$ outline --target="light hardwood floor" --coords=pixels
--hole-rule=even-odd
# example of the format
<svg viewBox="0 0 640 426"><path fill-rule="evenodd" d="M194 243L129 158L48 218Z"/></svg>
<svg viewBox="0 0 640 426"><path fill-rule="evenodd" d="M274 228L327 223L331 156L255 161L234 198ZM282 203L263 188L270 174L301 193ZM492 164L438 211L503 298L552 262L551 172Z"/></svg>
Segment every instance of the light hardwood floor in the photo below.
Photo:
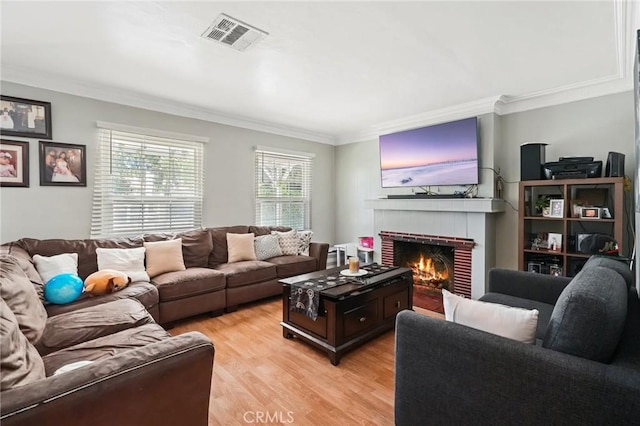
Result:
<svg viewBox="0 0 640 426"><path fill-rule="evenodd" d="M170 332L174 335L189 331L200 331L209 337L215 344L215 355L209 418L209 425L272 424L321 425L393 425L394 371L394 332L390 331L345 355L338 366L333 366L326 355L297 339L285 339L282 335L282 306L281 297L240 307L238 311L213 318L203 316L178 323Z"/></svg>
<svg viewBox="0 0 640 426"><path fill-rule="evenodd" d="M285 339L282 335L282 302L280 297L240 307L238 311L213 318L202 316L180 322L170 332L174 335L189 331L200 331L209 337L216 345L210 405L209 425L270 424L321 425L393 425L394 375L394 332L390 331L343 356L338 366L333 366L325 354L297 339ZM440 315L416 308L416 310L429 315Z"/></svg>

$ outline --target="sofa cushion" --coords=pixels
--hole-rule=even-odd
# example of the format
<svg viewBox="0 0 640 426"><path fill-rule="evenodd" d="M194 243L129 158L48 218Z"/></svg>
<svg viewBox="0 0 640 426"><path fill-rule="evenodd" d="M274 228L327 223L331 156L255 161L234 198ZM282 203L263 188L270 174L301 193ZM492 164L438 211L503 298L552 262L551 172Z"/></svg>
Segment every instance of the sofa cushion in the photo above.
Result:
<svg viewBox="0 0 640 426"><path fill-rule="evenodd" d="M264 235L256 236L254 242L254 247L256 255L256 260L263 260L282 255L277 235L270 235Z"/></svg>
<svg viewBox="0 0 640 426"><path fill-rule="evenodd" d="M33 285L19 265L17 260L11 256L0 256L0 296L14 315L21 331L30 342L35 344L41 337L47 320L47 314L43 304L39 298Z"/></svg>
<svg viewBox="0 0 640 426"><path fill-rule="evenodd" d="M290 231L286 232L273 231L272 233L278 236L280 248L281 248L283 255L296 255L299 253L300 245L300 240L295 229Z"/></svg>
<svg viewBox="0 0 640 426"><path fill-rule="evenodd" d="M240 261L256 260L256 256L254 246L254 233L239 234L227 233L228 259L228 263L232 263Z"/></svg>
<svg viewBox="0 0 640 426"><path fill-rule="evenodd" d="M146 271L144 266L145 254L145 247L125 249L96 248L98 270L111 269L125 273L130 277L132 282L140 281L149 282L149 276Z"/></svg>
<svg viewBox="0 0 640 426"><path fill-rule="evenodd" d="M291 231L291 227L276 226L257 226L253 225L249 227L248 232L252 232L255 236L259 236L271 234L272 231L285 232Z"/></svg>
<svg viewBox="0 0 640 426"><path fill-rule="evenodd" d="M28 252L14 242L1 245L0 248L0 255L9 255L17 259L18 263L34 286L38 295L40 300L44 302L44 289L43 291L44 284L40 275L37 271L31 257Z"/></svg>
<svg viewBox="0 0 640 426"><path fill-rule="evenodd" d="M45 370L42 359L33 345L27 339L21 331L17 320L13 313L4 300L0 297L0 391L26 385L45 378Z"/></svg>
<svg viewBox="0 0 640 426"><path fill-rule="evenodd" d="M129 248L142 247L143 241L141 237L133 237L129 238L90 239L78 240L56 239L41 240L30 238L25 238L18 240L18 244L26 250L32 257L37 254L44 256L51 256L63 253L78 253L78 275L84 280L92 273L98 271L97 261L96 248Z"/></svg>
<svg viewBox="0 0 640 426"><path fill-rule="evenodd" d="M519 308L464 298L451 293L446 290L442 290L445 315L446 320L524 343L535 344L535 336L538 319L538 311Z"/></svg>
<svg viewBox="0 0 640 426"><path fill-rule="evenodd" d="M62 253L62 254L51 256L34 255L33 258L36 268L42 279L45 284L52 278L60 274L66 273L76 275L78 274L78 257L77 253Z"/></svg>
<svg viewBox="0 0 640 426"><path fill-rule="evenodd" d="M632 286L634 282L633 274L629 267L628 263L625 262L614 257L608 256L595 255L590 257L584 265L582 269L598 266L606 267L614 270L622 276L626 283L628 287Z"/></svg>
<svg viewBox="0 0 640 426"><path fill-rule="evenodd" d="M150 277L154 277L160 274L168 272L182 271L186 269L183 258L182 244L182 240L180 238L171 240L152 242L144 242L146 265L146 270Z"/></svg>
<svg viewBox="0 0 640 426"><path fill-rule="evenodd" d="M184 263L186 268L199 267L207 267L208 262L213 246L211 235L208 229L201 228L174 234L162 233L144 235L144 241L151 242L161 241L180 238L182 241L182 251Z"/></svg>
<svg viewBox="0 0 640 426"><path fill-rule="evenodd" d="M230 227L209 228L209 230L213 244L213 248L209 260L208 266L211 267L228 262L227 233L241 234L248 233L249 226L228 226Z"/></svg>
<svg viewBox="0 0 640 426"><path fill-rule="evenodd" d="M227 288L237 287L269 280L277 278L276 270L276 266L270 263L254 260L256 261L245 261L233 263L226 263L215 267L215 270L222 272L226 277L226 282Z"/></svg>
<svg viewBox="0 0 640 426"><path fill-rule="evenodd" d="M554 309L554 305L523 298L512 296L500 293L487 293L478 300L482 301L531 310L535 309L539 311L536 332L536 339L542 340L545 335L551 315Z"/></svg>
<svg viewBox="0 0 640 426"><path fill-rule="evenodd" d="M49 304L45 306L49 317L91 306L107 303L114 300L126 299L130 298L135 299L142 303L149 312L158 305L158 290L154 284L143 282L138 282L130 284L123 289L106 295L94 296L85 293L76 301L72 303L64 305L59 305Z"/></svg>
<svg viewBox="0 0 640 426"><path fill-rule="evenodd" d="M36 346L42 356L52 352L97 338L116 333L126 329L155 322L141 303L133 299L120 299L54 316L48 319L42 338Z"/></svg>
<svg viewBox="0 0 640 426"><path fill-rule="evenodd" d="M552 314L542 346L554 350L600 362L608 362L616 350L625 322L627 314L627 286L621 275L613 270L605 267L594 266L583 270L575 276L559 297Z"/></svg>
<svg viewBox="0 0 640 426"><path fill-rule="evenodd" d="M143 347L166 339L172 337L162 327L156 324L148 324L128 329L109 335L78 344L52 353L42 358L47 376L53 375L53 373L63 366L80 361L97 361L109 358L127 351Z"/></svg>
<svg viewBox="0 0 640 426"><path fill-rule="evenodd" d="M298 255L296 256L281 256L267 259L268 262L276 265L277 278L285 278L315 271L317 262L315 258L307 256Z"/></svg>
<svg viewBox="0 0 640 426"><path fill-rule="evenodd" d="M160 300L163 301L176 300L224 289L226 284L224 273L208 268L189 268L183 271L172 272L159 275L153 279L153 283L157 286Z"/></svg>

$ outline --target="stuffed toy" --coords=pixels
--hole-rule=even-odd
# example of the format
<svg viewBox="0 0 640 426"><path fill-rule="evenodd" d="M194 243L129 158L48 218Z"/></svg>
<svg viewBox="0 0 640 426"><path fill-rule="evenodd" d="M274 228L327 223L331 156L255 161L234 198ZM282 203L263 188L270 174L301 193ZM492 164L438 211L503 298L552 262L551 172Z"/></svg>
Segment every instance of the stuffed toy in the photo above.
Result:
<svg viewBox="0 0 640 426"><path fill-rule="evenodd" d="M125 288L131 281L130 277L123 273L112 269L104 269L93 273L87 277L84 283L84 291L92 295L99 295L108 294Z"/></svg>

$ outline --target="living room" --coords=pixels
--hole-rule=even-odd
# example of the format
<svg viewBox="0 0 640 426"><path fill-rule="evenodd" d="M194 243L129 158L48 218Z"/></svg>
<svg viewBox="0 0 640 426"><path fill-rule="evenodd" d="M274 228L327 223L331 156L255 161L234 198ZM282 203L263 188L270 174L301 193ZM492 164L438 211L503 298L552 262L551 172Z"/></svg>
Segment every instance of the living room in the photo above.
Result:
<svg viewBox="0 0 640 426"><path fill-rule="evenodd" d="M305 153L313 157L310 221L314 241L335 244L357 241L359 236L374 236L374 260L381 262L381 242L370 202L390 194L411 194L411 189L382 189L380 184L379 135L476 116L480 127L478 197L505 199L503 211L493 214L486 231L493 239L486 250L487 268L518 269L518 215L521 143L546 142L546 161L556 161L559 157L590 156L605 162L610 151L625 154L625 172L634 183L637 175L634 94L632 68L636 6L619 1L599 4L559 5L555 16L552 3L535 13L536 19L548 18L546 44L556 34L562 46L546 57L535 44L535 34L523 38L521 61L526 65L515 68L516 60L504 65L483 50L487 64L479 64L481 79L469 80L475 66L464 62L478 57L458 52L445 56L463 69L451 73L455 82L439 82L456 96L444 97L444 89L434 96L418 82L425 76L397 83L406 70L395 69L396 77L378 81L381 86L393 86L413 107L416 98L436 98L417 109L386 107L362 120L362 112L397 99L373 96L374 91L352 94L363 99L356 105L346 105L338 98L317 100L335 110L325 129L311 118L321 110L310 107L307 121L289 111L269 117L244 116L242 112L254 95L237 85L238 94L219 88L192 104L179 95L180 90L203 91L204 81L191 81L190 66L198 67L198 58L174 55L180 45L189 47L194 41L162 39L170 48L157 48L163 58L148 59L152 63L172 62L143 77L158 83L159 91L135 90L129 80L147 56L133 50L137 39L124 39L112 33L113 43L123 50L130 61L115 69L107 68L108 57L88 71L64 73L64 68L30 67L21 39L20 26L41 24L42 33L25 36L29 45L44 41L47 27L73 25L52 11L70 6L43 6L43 12L32 13L12 1L2 3L2 74L1 95L51 103L52 141L86 146L86 187L40 186L41 154L37 138L3 136L3 140L28 141L30 186L23 188L3 187L0 193L0 244L26 237L77 239L90 238L97 161L98 122L171 134L204 138L204 190L201 227L255 225L255 148L268 147L284 152ZM220 3L216 8L208 4L205 22L221 11L265 29L270 35L246 52L237 52L225 46L210 45L211 54L234 58L241 68L245 63L242 55L259 55L263 47L278 52L285 44L268 24L281 18L258 19L269 7ZM91 44L81 42L82 34L54 35L47 57L56 55L71 64L82 61ZM493 70L499 81L511 65L520 72L527 67L527 53L537 60L549 60L543 68L559 67L557 73L531 73L516 82L490 93L476 88L484 83L494 88ZM450 10L424 9L425 14L448 16L461 15L452 27L465 26L470 33L479 26L473 19L483 8L460 2L457 7L471 7L475 13ZM495 41L527 15L525 11L508 10L503 20L487 18L496 29L483 43ZM286 79L272 82L271 92L283 91L274 107L262 106L265 114L290 98ZM222 103L205 104L203 98L230 98L238 96L245 99L228 110L219 109ZM124 13L154 14L138 4L117 12L109 9L115 21ZM378 346L364 347L371 365L375 363L375 350L393 345L393 335ZM304 102L299 99L296 108L304 116L305 105L321 95L320 89L310 89ZM195 2L175 15L193 21L198 9ZM381 20L397 6L386 5L367 13ZM322 65L310 54L300 59L302 70ZM160 16L167 20L176 9L157 1ZM569 20L571 6L581 8L585 21ZM352 4L343 10L342 23L360 9ZM123 83L109 86L101 85L109 72ZM429 189L448 193L466 188L443 186ZM360 127L331 127L350 120L350 114ZM333 10L315 5L321 17L330 18ZM592 74L580 74L575 68L589 65L596 69ZM325 358L305 348L304 357L319 358L331 367ZM97 19L91 10L78 11L78 17ZM502 180L502 195L496 192L496 172ZM237 313L242 322L252 319L242 308ZM226 314L212 320L219 324L231 321ZM197 329L207 330L206 319L198 319ZM349 66L350 50L339 58ZM583 38L606 38L592 45ZM484 282L473 296L477 298L484 293ZM216 352L215 367L226 356ZM368 420L374 423L389 418L382 415ZM175 330L186 331L188 327L180 323ZM461 87L473 96L460 96ZM296 18L308 15L296 9ZM47 11L56 18L47 23ZM265 317L273 318L273 311L265 311ZM573 58L582 58L578 65L571 63ZM496 52L496 56L503 59L508 54ZM416 232L428 233L417 224ZM570 60L558 61L565 53ZM594 28L588 35L583 28ZM183 80L197 88L184 86Z"/></svg>

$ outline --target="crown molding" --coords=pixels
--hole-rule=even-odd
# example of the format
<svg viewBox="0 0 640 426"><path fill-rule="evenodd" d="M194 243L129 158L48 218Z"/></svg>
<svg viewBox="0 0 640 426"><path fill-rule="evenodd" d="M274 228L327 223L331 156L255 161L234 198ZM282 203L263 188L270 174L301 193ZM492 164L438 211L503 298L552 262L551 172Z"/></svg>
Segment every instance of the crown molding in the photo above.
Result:
<svg viewBox="0 0 640 426"><path fill-rule="evenodd" d="M395 120L384 122L364 130L356 133L340 135L337 140L337 145L339 145L376 139L381 135L409 129L416 128L453 120L467 118L471 116L494 112L496 103L501 99L497 96L443 108Z"/></svg>
<svg viewBox="0 0 640 426"><path fill-rule="evenodd" d="M629 91L633 90L633 64L636 53L636 32L640 27L640 4L634 1L614 0L614 25L616 56L616 72L600 78L545 90L518 95L498 95L478 101L462 104L372 126L359 132L337 135L337 145L359 142L378 138L382 134L466 118L475 115L490 113L502 115L520 112Z"/></svg>
<svg viewBox="0 0 640 426"><path fill-rule="evenodd" d="M121 89L102 87L85 81L73 80L58 75L46 74L25 68L8 66L3 64L1 74L2 80L9 82L80 96L93 99L190 118L197 119L232 126L327 144L334 145L336 141L333 135L257 120L245 117L227 114L190 105L163 98Z"/></svg>

